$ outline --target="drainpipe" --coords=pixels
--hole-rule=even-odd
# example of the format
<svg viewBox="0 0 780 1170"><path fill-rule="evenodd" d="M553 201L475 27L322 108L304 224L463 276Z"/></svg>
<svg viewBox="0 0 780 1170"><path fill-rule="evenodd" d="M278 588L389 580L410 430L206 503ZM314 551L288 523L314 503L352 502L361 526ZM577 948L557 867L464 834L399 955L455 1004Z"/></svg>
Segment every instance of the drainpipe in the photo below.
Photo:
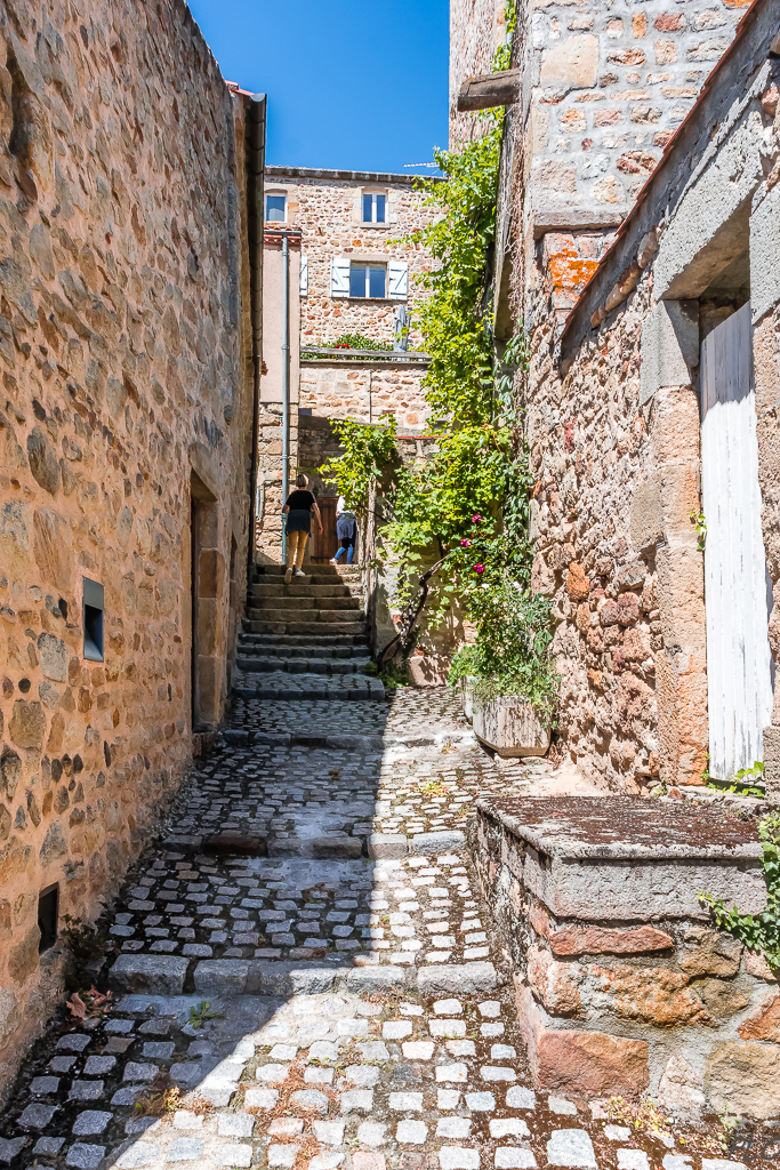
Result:
<svg viewBox="0 0 780 1170"><path fill-rule="evenodd" d="M250 508L246 575L250 576L255 560L256 523L258 514L258 463L260 382L262 369L262 265L264 212L263 201L263 188L265 160L266 95L253 93L250 97L247 152L248 204L248 223L250 262L251 331L252 337L253 389L252 448L250 478Z"/></svg>
<svg viewBox="0 0 780 1170"><path fill-rule="evenodd" d="M283 316L282 329L282 474L282 505L286 499L289 482L289 416L290 412L289 389L289 245L287 232L284 232L282 242L282 262L283 266L282 295ZM286 565L286 527L283 520L282 527L282 566Z"/></svg>

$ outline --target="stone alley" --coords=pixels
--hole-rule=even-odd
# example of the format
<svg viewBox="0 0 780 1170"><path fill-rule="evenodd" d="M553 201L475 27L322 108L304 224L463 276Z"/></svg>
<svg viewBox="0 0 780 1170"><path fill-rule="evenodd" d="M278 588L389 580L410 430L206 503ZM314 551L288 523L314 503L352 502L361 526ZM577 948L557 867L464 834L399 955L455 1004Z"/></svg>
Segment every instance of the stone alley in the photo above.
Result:
<svg viewBox="0 0 780 1170"><path fill-rule="evenodd" d="M479 748L451 692L399 689L386 701L382 684L363 675L311 673L311 666L285 691L282 671L245 670L234 697L232 720L187 779L157 839L138 860L118 900L103 917L102 953L85 954L81 980L113 991L109 999L87 997L78 1019L63 1009L26 1064L0 1128L0 1165L40 1168L295 1167L310 1170L404 1170L554 1166L627 1170L725 1170L717 1122L697 1135L654 1134L652 1117L636 1132L629 1109L533 1092L518 1031L509 963L490 933L467 849L465 836L477 793L525 793L550 775L546 764L501 762ZM321 635L320 670L360 653L359 634ZM293 663L297 634L266 635L262 662ZM371 695L354 698L356 677L372 682Z"/></svg>

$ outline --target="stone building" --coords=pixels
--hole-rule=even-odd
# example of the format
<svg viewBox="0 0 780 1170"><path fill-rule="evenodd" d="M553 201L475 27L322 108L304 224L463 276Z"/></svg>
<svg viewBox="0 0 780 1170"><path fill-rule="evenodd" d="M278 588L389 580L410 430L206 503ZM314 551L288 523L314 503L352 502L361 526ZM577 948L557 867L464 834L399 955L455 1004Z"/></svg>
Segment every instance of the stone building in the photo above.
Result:
<svg viewBox="0 0 780 1170"><path fill-rule="evenodd" d="M261 199L265 102L226 85L183 0L120 0L109 5L8 0L0 8L0 814L0 1089L61 991L62 952L56 944L64 915L89 920L116 888L192 758L204 728L217 726L225 704L237 614L242 607L250 536L254 370L259 368L259 261L246 198Z"/></svg>
<svg viewBox="0 0 780 1170"><path fill-rule="evenodd" d="M552 5L533 16L521 5L513 45L518 90L505 119L496 264L497 330L506 339L520 323L529 337L532 367L518 388L534 469L534 587L553 597L556 629L553 650L562 679L560 737L568 754L606 786L634 792L656 782L697 784L707 772L721 780L765 757L769 787L780 784L774 667L780 648L770 593L777 595L777 366L775 273L780 267L774 187L777 175L776 4L685 3L584 9Z"/></svg>
<svg viewBox="0 0 780 1170"><path fill-rule="evenodd" d="M299 467L307 472L318 495L326 526L325 541L312 540L307 555L315 560L327 560L335 550L335 495L316 470L339 450L329 421L346 417L371 424L390 412L404 434L417 435L425 428L426 406L421 385L427 364L414 314L424 292L417 278L431 266L426 250L405 240L409 234L430 221L432 215L412 176L273 166L266 169L265 208L265 371L261 384L258 542L263 557L280 559L285 365L289 400L287 476L290 481ZM344 335L358 335L350 350L334 347ZM380 349L360 349L360 337Z"/></svg>

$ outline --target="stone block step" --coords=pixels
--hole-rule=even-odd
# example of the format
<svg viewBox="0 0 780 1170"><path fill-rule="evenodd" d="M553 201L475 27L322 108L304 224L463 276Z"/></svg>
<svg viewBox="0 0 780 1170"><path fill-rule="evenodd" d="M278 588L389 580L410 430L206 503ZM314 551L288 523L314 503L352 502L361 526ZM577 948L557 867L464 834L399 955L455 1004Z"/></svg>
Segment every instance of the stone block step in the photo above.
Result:
<svg viewBox="0 0 780 1170"><path fill-rule="evenodd" d="M358 648L368 646L367 634L345 634L340 626L338 634L254 634L245 629L239 634L241 642L246 641L247 645L267 647L270 654L270 647L278 647L279 651L285 652L289 647L297 647L307 654L328 647L339 649Z"/></svg>
<svg viewBox="0 0 780 1170"><path fill-rule="evenodd" d="M331 624L344 622L349 623L358 619L360 611L354 608L347 609L296 607L294 604L288 607L267 606L260 610L249 610L250 620L262 620L270 622L288 621L292 615L299 613L302 620L310 623L315 622Z"/></svg>
<svg viewBox="0 0 780 1170"><path fill-rule="evenodd" d="M250 633L279 636L291 635L305 640L316 635L327 635L335 641L352 636L365 640L367 633L365 620L357 620L348 615L349 620L337 622L280 618L269 618L266 613L262 619L245 619L245 629Z"/></svg>
<svg viewBox="0 0 780 1170"><path fill-rule="evenodd" d="M315 598L334 597L346 597L351 595L347 586L341 583L323 584L300 583L300 578L293 583L286 584L281 580L272 584L256 584L251 586L249 590L249 601L262 602L269 598L286 595L307 596Z"/></svg>
<svg viewBox="0 0 780 1170"><path fill-rule="evenodd" d="M343 611L360 612L360 601L350 596L319 598L303 595L296 595L292 585L289 594L282 594L269 598L259 600L252 598L249 602L249 616L255 616L266 612L278 610L314 610L318 612L332 612Z"/></svg>
<svg viewBox="0 0 780 1170"><path fill-rule="evenodd" d="M340 660L354 658L370 658L367 639L357 643L342 644L342 640L335 641L310 639L301 644L287 636L278 639L268 636L248 634L241 632L238 639L238 654L267 658L296 659L306 660L310 658Z"/></svg>
<svg viewBox="0 0 780 1170"><path fill-rule="evenodd" d="M261 674L281 671L292 674L302 674L307 673L332 676L366 672L371 662L369 657L337 658L313 657L265 657L248 655L245 650L237 657L237 664L240 669L249 674Z"/></svg>
<svg viewBox="0 0 780 1170"><path fill-rule="evenodd" d="M370 700L385 701L385 689L380 680L363 674L349 674L329 676L309 673L295 674L277 670L263 674L248 674L242 671L236 673L232 690L234 696L246 699L307 700L320 699L338 702L346 700Z"/></svg>
<svg viewBox="0 0 780 1170"><path fill-rule="evenodd" d="M495 990L502 980L493 964L487 961L403 967L390 963L379 963L356 966L343 956L334 955L332 961L293 961L250 959L212 959L190 960L180 957L134 953L120 955L109 970L108 984L116 993L139 998L145 996L179 997L185 994L185 984L194 985L195 995L223 1000L241 996L286 996L341 991L363 993L407 987L431 995L481 995ZM126 1012L134 1001L125 999L122 1006Z"/></svg>
<svg viewBox="0 0 780 1170"><path fill-rule="evenodd" d="M303 569L306 576L306 583L312 585L335 585L340 584L354 587L360 584L362 571L358 570L349 573L324 566L307 566ZM269 570L257 574L253 583L262 584L274 583L283 581L285 571L279 566L274 566Z"/></svg>

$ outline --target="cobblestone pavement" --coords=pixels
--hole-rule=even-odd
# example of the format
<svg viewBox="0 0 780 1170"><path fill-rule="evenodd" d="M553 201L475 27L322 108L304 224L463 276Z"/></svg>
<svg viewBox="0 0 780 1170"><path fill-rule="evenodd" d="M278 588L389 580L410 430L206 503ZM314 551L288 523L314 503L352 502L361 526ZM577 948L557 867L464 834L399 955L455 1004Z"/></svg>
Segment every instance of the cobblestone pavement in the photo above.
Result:
<svg viewBox="0 0 780 1170"><path fill-rule="evenodd" d="M483 916L462 830L478 790L525 791L539 773L532 767L503 767L479 750L450 695L402 690L389 702L236 699L233 729L192 772L158 841L144 854L106 920L108 947L97 982L114 988L110 1009L69 1021L64 1011L31 1056L0 1126L0 1166L95 1170L146 1168L294 1167L298 1170L478 1170L483 1167L603 1167L615 1170L726 1170L715 1147L704 1157L663 1140L638 1137L596 1103L533 1092L516 1023L509 973Z"/></svg>

